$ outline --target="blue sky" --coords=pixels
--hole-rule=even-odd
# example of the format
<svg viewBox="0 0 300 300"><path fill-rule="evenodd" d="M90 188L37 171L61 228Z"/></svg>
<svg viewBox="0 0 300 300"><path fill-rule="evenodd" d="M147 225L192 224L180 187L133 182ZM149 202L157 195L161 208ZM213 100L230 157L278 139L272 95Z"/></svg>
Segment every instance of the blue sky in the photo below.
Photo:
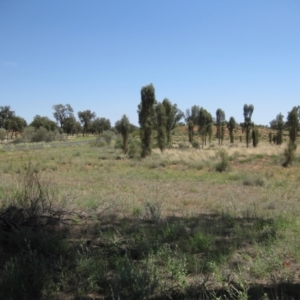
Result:
<svg viewBox="0 0 300 300"><path fill-rule="evenodd" d="M76 112L89 109L99 117L109 118L113 124L125 113L133 124L138 124L137 106L140 102L140 91L143 86L153 82L158 102L167 98L184 111L194 105L202 106L214 116L218 108L224 109L227 119L233 115L237 121L243 122L243 104L254 104L253 122L266 125L281 112L285 117L292 107L300 105L300 0L253 0L249 1L215 0L167 0L153 1L147 0L86 0L16 1L0 0L0 106L9 105L20 116L31 122L36 114L53 118L53 104L70 104Z"/></svg>

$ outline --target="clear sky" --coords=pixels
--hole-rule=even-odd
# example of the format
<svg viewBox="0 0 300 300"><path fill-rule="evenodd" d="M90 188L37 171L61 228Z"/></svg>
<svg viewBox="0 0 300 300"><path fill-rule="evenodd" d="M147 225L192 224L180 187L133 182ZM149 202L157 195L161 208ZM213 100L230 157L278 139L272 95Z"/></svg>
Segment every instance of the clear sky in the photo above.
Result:
<svg viewBox="0 0 300 300"><path fill-rule="evenodd" d="M140 89L150 83L154 85L158 102L167 98L184 111L194 105L202 106L214 116L218 108L224 109L227 120L233 115L238 122L243 122L243 104L254 104L252 120L256 123L266 125L281 112L285 117L292 107L300 105L300 0L294 0L204 0L72 0L30 1L18 0L0 0L0 106L8 105L20 116L31 122L36 114L53 118L53 104L70 104L76 112L88 109L95 112L98 117L110 118L112 125L126 113L132 123L138 124L137 106L140 102Z"/></svg>

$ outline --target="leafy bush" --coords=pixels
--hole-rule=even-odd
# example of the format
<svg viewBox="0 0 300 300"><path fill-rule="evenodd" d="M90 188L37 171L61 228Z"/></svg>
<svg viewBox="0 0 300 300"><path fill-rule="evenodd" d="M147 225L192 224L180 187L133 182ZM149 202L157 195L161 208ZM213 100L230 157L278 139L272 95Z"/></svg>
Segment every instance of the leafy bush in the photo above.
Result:
<svg viewBox="0 0 300 300"><path fill-rule="evenodd" d="M104 147L106 146L106 142L105 142L104 138L101 137L96 139L95 140L90 142L90 145L93 147Z"/></svg>
<svg viewBox="0 0 300 300"><path fill-rule="evenodd" d="M139 142L135 140L131 140L129 143L128 150L128 154L129 158L134 158L140 156L141 150L141 146Z"/></svg>
<svg viewBox="0 0 300 300"><path fill-rule="evenodd" d="M110 145L112 140L115 136L115 135L113 131L111 131L107 130L109 131L104 131L101 135L101 136L105 141L107 145Z"/></svg>

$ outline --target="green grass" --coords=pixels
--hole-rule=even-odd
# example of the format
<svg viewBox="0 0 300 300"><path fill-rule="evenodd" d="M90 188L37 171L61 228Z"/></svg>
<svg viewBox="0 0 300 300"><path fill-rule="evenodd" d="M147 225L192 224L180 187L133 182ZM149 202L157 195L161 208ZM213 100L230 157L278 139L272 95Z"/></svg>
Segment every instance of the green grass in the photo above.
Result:
<svg viewBox="0 0 300 300"><path fill-rule="evenodd" d="M93 147L89 144L78 144L67 147L58 144L56 148L29 149L0 152L0 195L2 215L12 204L15 210L7 218L19 224L24 220L23 212L32 211L34 205L37 216L35 226L23 226L7 234L0 232L1 245L0 299L55 299L58 294L67 297L84 297L91 294L95 297L111 297L115 299L163 299L167 297L175 299L217 299L225 295L230 299L262 298L266 292L270 299L276 292L282 298L288 294L287 285L292 292L297 290L295 274L300 265L300 257L298 249L300 233L298 195L299 163L285 169L274 163L274 148L262 148L261 153L244 147L242 151L228 149L228 156L219 156L219 160L225 159L230 168L223 172L216 170L219 147L207 147L207 151L192 149L166 150L163 154L154 149L152 156L142 160L138 157L131 159L113 146ZM183 136L177 134L173 139L181 143ZM24 178L37 178L28 183ZM292 297L297 298L295 291Z"/></svg>

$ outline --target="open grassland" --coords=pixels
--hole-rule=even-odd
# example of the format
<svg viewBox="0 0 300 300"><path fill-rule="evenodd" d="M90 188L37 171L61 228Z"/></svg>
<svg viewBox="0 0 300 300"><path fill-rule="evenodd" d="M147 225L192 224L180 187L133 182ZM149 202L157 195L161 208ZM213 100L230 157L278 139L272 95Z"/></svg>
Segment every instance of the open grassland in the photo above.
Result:
<svg viewBox="0 0 300 300"><path fill-rule="evenodd" d="M236 147L222 146L224 153L216 143L203 149L187 148L180 132L172 138L179 145L179 149L170 149L161 154L156 148L151 156L143 160L136 158L130 159L112 146L95 147L80 143L70 146L44 147L40 149L0 150L0 195L2 224L0 251L0 299L249 299L300 299L300 218L299 192L300 164L297 159L290 168L282 168L283 152L286 145L278 146L270 145L264 141L256 148L245 148L244 143L238 143ZM17 225L11 229L4 221ZM222 158L226 168L219 168Z"/></svg>

